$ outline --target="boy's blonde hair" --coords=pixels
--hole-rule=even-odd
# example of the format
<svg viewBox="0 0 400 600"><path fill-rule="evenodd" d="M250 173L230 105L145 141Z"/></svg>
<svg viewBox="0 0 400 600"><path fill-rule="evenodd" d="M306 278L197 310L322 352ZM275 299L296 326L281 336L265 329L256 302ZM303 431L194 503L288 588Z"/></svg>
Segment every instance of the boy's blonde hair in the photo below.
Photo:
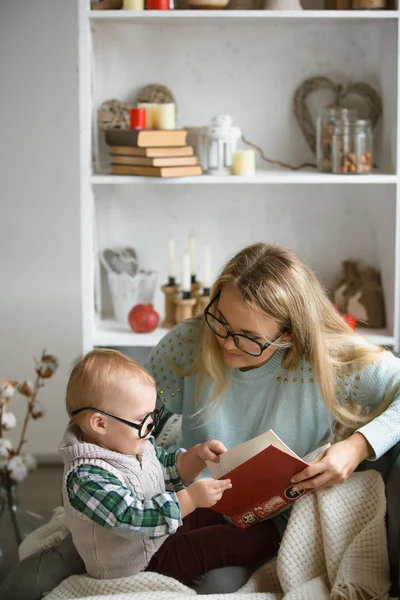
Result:
<svg viewBox="0 0 400 600"><path fill-rule="evenodd" d="M136 377L145 385L155 385L154 379L140 364L118 351L109 349L94 349L81 358L73 368L67 385L66 400L66 406L69 417L73 411L86 406L94 406L98 408L107 391L123 377Z"/></svg>

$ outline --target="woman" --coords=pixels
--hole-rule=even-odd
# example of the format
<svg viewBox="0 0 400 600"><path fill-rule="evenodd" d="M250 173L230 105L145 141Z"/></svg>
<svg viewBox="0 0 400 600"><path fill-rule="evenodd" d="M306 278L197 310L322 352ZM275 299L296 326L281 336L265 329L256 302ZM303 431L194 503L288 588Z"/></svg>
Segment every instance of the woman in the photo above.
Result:
<svg viewBox="0 0 400 600"><path fill-rule="evenodd" d="M272 428L298 455L303 456L321 444L329 436L334 424L347 438L337 443L315 459L312 465L296 476L296 482L303 488L316 489L344 481L365 458L378 458L400 440L400 360L355 334L335 310L312 271L291 251L279 245L259 243L245 248L226 264L211 291L211 300L203 316L177 325L153 350L145 366L156 379L159 402L175 413L182 414L182 439L177 443L186 448L207 439L220 439L229 449Z"/></svg>
<svg viewBox="0 0 400 600"><path fill-rule="evenodd" d="M153 350L146 365L156 380L159 404L182 416L182 432L178 445L188 448L209 439L220 439L229 449L271 429L301 457L319 446L335 431L337 441L294 478L294 484L300 488L317 489L344 481L364 459L378 459L400 441L400 360L354 333L335 310L311 270L291 251L279 245L258 243L245 248L228 262L212 288L210 303L203 316L184 323L172 329ZM198 593L233 591L239 587L250 572L235 573L231 567L229 571L209 573ZM55 586L64 578L83 569L68 537L53 559L46 552L48 574L61 555L68 555L62 570L52 582ZM37 580L33 558L28 565L20 565L6 584L7 597L20 598L20 581L29 581L32 590ZM287 517L287 511L272 519L282 534ZM398 513L398 493L392 501ZM75 560L74 568L70 566L71 555ZM26 577L29 567L33 576Z"/></svg>

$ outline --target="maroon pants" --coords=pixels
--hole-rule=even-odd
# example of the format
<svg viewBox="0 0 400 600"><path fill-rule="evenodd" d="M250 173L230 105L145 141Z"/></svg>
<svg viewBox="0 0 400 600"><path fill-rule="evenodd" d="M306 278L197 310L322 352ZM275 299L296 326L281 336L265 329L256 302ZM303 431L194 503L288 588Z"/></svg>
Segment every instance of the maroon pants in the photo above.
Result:
<svg viewBox="0 0 400 600"><path fill-rule="evenodd" d="M165 541L152 558L147 569L176 579L184 583L189 583L210 570L227 566L246 566L255 565L275 555L280 542L278 531L272 521L267 520L243 530L227 523L222 515L208 509L198 509L185 518L181 527Z"/></svg>

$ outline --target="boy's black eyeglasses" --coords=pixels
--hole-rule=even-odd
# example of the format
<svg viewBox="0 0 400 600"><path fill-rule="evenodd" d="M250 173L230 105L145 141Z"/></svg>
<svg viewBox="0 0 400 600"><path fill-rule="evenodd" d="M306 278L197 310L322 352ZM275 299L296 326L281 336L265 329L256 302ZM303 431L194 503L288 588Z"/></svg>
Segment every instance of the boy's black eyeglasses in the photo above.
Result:
<svg viewBox="0 0 400 600"><path fill-rule="evenodd" d="M218 293L211 301L205 309L204 313L207 324L214 333L219 337L225 339L231 336L236 346L236 347L245 353L254 356L259 356L287 331L283 329L268 342L263 344L252 338L245 335L231 332L225 323L224 323L209 311L210 309L215 302L219 299L220 293Z"/></svg>
<svg viewBox="0 0 400 600"><path fill-rule="evenodd" d="M137 424L132 422L110 414L104 411L98 409L94 407L83 407L78 409L71 412L71 416L74 416L86 410L97 412L127 425L138 430L140 438L144 438L152 432L157 427L159 423L164 410L164 405L160 409L156 409L146 415L143 419L140 424Z"/></svg>

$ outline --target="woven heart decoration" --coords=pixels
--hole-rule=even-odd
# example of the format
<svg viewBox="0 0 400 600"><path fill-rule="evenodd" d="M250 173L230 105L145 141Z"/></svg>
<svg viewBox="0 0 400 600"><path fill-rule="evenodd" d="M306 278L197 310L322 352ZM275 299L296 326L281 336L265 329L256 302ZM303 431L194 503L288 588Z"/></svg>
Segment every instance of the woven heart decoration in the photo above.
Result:
<svg viewBox="0 0 400 600"><path fill-rule="evenodd" d="M307 103L308 97L315 92L319 90L327 90L331 91L334 97L334 106L346 107L345 104L347 98L352 95L357 95L363 102L366 106L366 116L371 122L373 128L376 126L382 113L382 102L380 97L376 90L369 85L363 82L358 82L344 86L341 84L336 84L328 78L320 76L307 79L301 83L299 87L295 91L293 103L294 115L305 138L314 155L316 152L316 131L315 120L312 116Z"/></svg>

